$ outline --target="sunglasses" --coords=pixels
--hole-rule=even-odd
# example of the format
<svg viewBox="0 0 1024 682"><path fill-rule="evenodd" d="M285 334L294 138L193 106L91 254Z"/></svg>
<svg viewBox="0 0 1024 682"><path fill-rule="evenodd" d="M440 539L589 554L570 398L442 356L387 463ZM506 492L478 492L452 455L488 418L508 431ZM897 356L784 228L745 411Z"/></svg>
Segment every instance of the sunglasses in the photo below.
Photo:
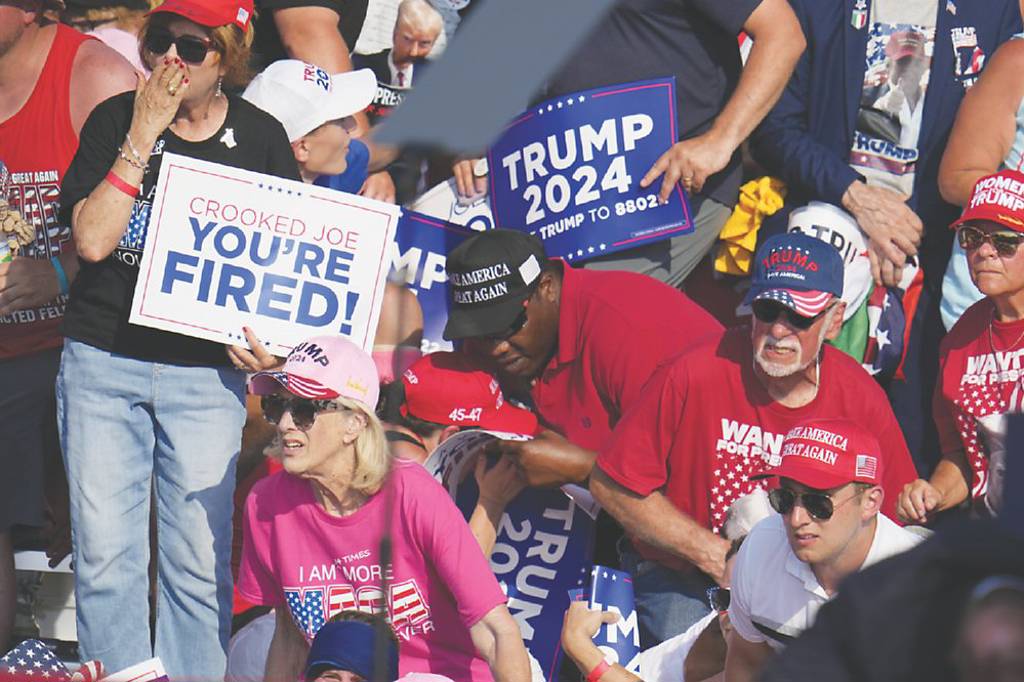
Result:
<svg viewBox="0 0 1024 682"><path fill-rule="evenodd" d="M504 341L518 333L527 324L527 315L525 306L519 314L507 329L500 333L487 335L484 338L491 341Z"/></svg>
<svg viewBox="0 0 1024 682"><path fill-rule="evenodd" d="M289 412L293 422L297 428L303 431L308 431L313 425L318 414L329 411L340 411L345 409L331 400L319 400L294 397L289 398L279 395L266 395L261 398L261 408L266 421L275 425L279 423L285 412Z"/></svg>
<svg viewBox="0 0 1024 682"><path fill-rule="evenodd" d="M802 316L791 309L775 301L764 299L752 302L752 310L755 318L761 322L770 324L775 322L780 315L784 315L788 324L796 329L805 330L809 328L831 308L830 305L816 315L810 317Z"/></svg>
<svg viewBox="0 0 1024 682"><path fill-rule="evenodd" d="M151 27L147 32L144 43L144 49L155 55L163 55L169 50L172 44L176 47L178 56L185 62L194 65L201 65L204 61L213 44L211 39L188 35L174 36L167 28L159 27Z"/></svg>
<svg viewBox="0 0 1024 682"><path fill-rule="evenodd" d="M829 494L815 492L799 493L787 488L780 487L769 491L769 501L773 509L781 515L785 515L791 512L798 500L810 516L816 520L827 521L832 517L836 509L851 500L859 496L859 492L836 505Z"/></svg>
<svg viewBox="0 0 1024 682"><path fill-rule="evenodd" d="M709 606L712 610L721 613L729 610L730 602L730 589L715 585L717 586L707 588L706 592Z"/></svg>
<svg viewBox="0 0 1024 682"><path fill-rule="evenodd" d="M990 243L1000 257L1008 258L1015 255L1019 246L1024 240L1024 234L1008 230L1002 230L991 232L986 232L972 226L962 226L957 231L957 238L960 246L966 251L977 249L985 242Z"/></svg>

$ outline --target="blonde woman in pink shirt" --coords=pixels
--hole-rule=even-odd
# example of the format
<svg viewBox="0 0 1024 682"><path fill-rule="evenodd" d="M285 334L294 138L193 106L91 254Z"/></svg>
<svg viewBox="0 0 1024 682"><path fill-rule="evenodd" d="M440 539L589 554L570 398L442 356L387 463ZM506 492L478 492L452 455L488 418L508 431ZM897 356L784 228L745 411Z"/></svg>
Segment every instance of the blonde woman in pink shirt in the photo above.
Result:
<svg viewBox="0 0 1024 682"><path fill-rule="evenodd" d="M276 608L276 625L264 674L267 680L295 680L301 672L313 636L337 612L353 609L386 614L399 638L399 673L433 673L471 682L529 680L529 663L519 630L505 605L506 599L460 512L440 485L417 463L393 459L388 453L381 424L373 412L379 394L378 375L371 356L344 338L324 335L295 346L282 370L254 375L250 389L261 397L264 416L278 427L274 448L285 470L256 484L246 503L244 543L238 589L248 601ZM381 543L389 530L390 547Z"/></svg>

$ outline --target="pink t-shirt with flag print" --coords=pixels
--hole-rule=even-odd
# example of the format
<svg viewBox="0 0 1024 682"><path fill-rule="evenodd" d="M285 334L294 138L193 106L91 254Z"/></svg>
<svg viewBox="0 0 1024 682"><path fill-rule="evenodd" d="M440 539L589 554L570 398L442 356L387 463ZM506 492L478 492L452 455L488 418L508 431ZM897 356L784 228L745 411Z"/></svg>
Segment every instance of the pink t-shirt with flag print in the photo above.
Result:
<svg viewBox="0 0 1024 682"><path fill-rule="evenodd" d="M243 551L237 590L252 603L287 608L299 629L310 641L323 624L341 610L383 611L386 598L380 587L386 571L388 616L399 638L399 673L419 672L439 674L457 680L492 681L488 664L476 654L468 629L506 598L462 516L447 493L419 464L397 460L385 486L354 514L339 518L326 513L315 499L310 483L282 471L256 484L246 502ZM379 554L381 535L387 523L389 496L392 502L391 519L393 554L390 568L381 565Z"/></svg>

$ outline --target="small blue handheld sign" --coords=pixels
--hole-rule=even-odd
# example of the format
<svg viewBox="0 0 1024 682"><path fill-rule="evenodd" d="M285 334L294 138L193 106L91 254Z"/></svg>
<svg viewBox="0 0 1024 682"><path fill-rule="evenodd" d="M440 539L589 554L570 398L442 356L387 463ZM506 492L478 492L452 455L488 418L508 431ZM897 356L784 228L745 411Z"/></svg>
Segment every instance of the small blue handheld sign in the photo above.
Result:
<svg viewBox="0 0 1024 682"><path fill-rule="evenodd" d="M657 159L677 141L674 78L663 78L583 91L541 103L514 120L488 152L492 206L496 227L524 230L541 238L549 255L579 261L694 231L690 205L678 183L666 205L658 202L661 178L644 190L638 184Z"/></svg>
<svg viewBox="0 0 1024 682"><path fill-rule="evenodd" d="M595 564L591 571L589 592L581 596L587 600L589 609L618 612L621 618L615 623L602 625L594 639L595 644L613 661L618 663L634 674L640 675L640 636L635 605L632 576L628 573Z"/></svg>

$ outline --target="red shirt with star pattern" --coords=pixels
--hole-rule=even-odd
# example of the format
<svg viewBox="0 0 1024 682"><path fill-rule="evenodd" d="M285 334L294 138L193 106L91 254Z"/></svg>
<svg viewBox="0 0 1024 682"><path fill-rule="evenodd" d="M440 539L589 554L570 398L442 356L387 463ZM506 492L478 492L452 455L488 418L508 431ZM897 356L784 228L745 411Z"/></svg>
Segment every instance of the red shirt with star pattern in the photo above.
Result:
<svg viewBox="0 0 1024 682"><path fill-rule="evenodd" d="M729 504L759 485L749 477L761 471L772 456L779 456L784 435L800 422L814 418L846 417L870 428L882 447L883 513L894 519L895 502L904 485L917 477L907 446L883 390L854 359L826 344L820 367L820 389L812 401L801 408L789 408L773 400L754 374L750 326L733 328L662 366L645 388L640 401L620 420L607 447L600 452L597 464L608 476L635 493L646 496L659 489L677 508L717 534L724 523ZM643 557L677 569L687 570L688 564L633 539L634 546Z"/></svg>
<svg viewBox="0 0 1024 682"><path fill-rule="evenodd" d="M998 483L1004 463L1005 414L1024 412L1024 321L1002 323L995 320L993 303L987 297L969 307L940 344L940 375L934 396L933 413L944 455L963 449L973 472L971 487L972 497L977 503L984 499Z"/></svg>

